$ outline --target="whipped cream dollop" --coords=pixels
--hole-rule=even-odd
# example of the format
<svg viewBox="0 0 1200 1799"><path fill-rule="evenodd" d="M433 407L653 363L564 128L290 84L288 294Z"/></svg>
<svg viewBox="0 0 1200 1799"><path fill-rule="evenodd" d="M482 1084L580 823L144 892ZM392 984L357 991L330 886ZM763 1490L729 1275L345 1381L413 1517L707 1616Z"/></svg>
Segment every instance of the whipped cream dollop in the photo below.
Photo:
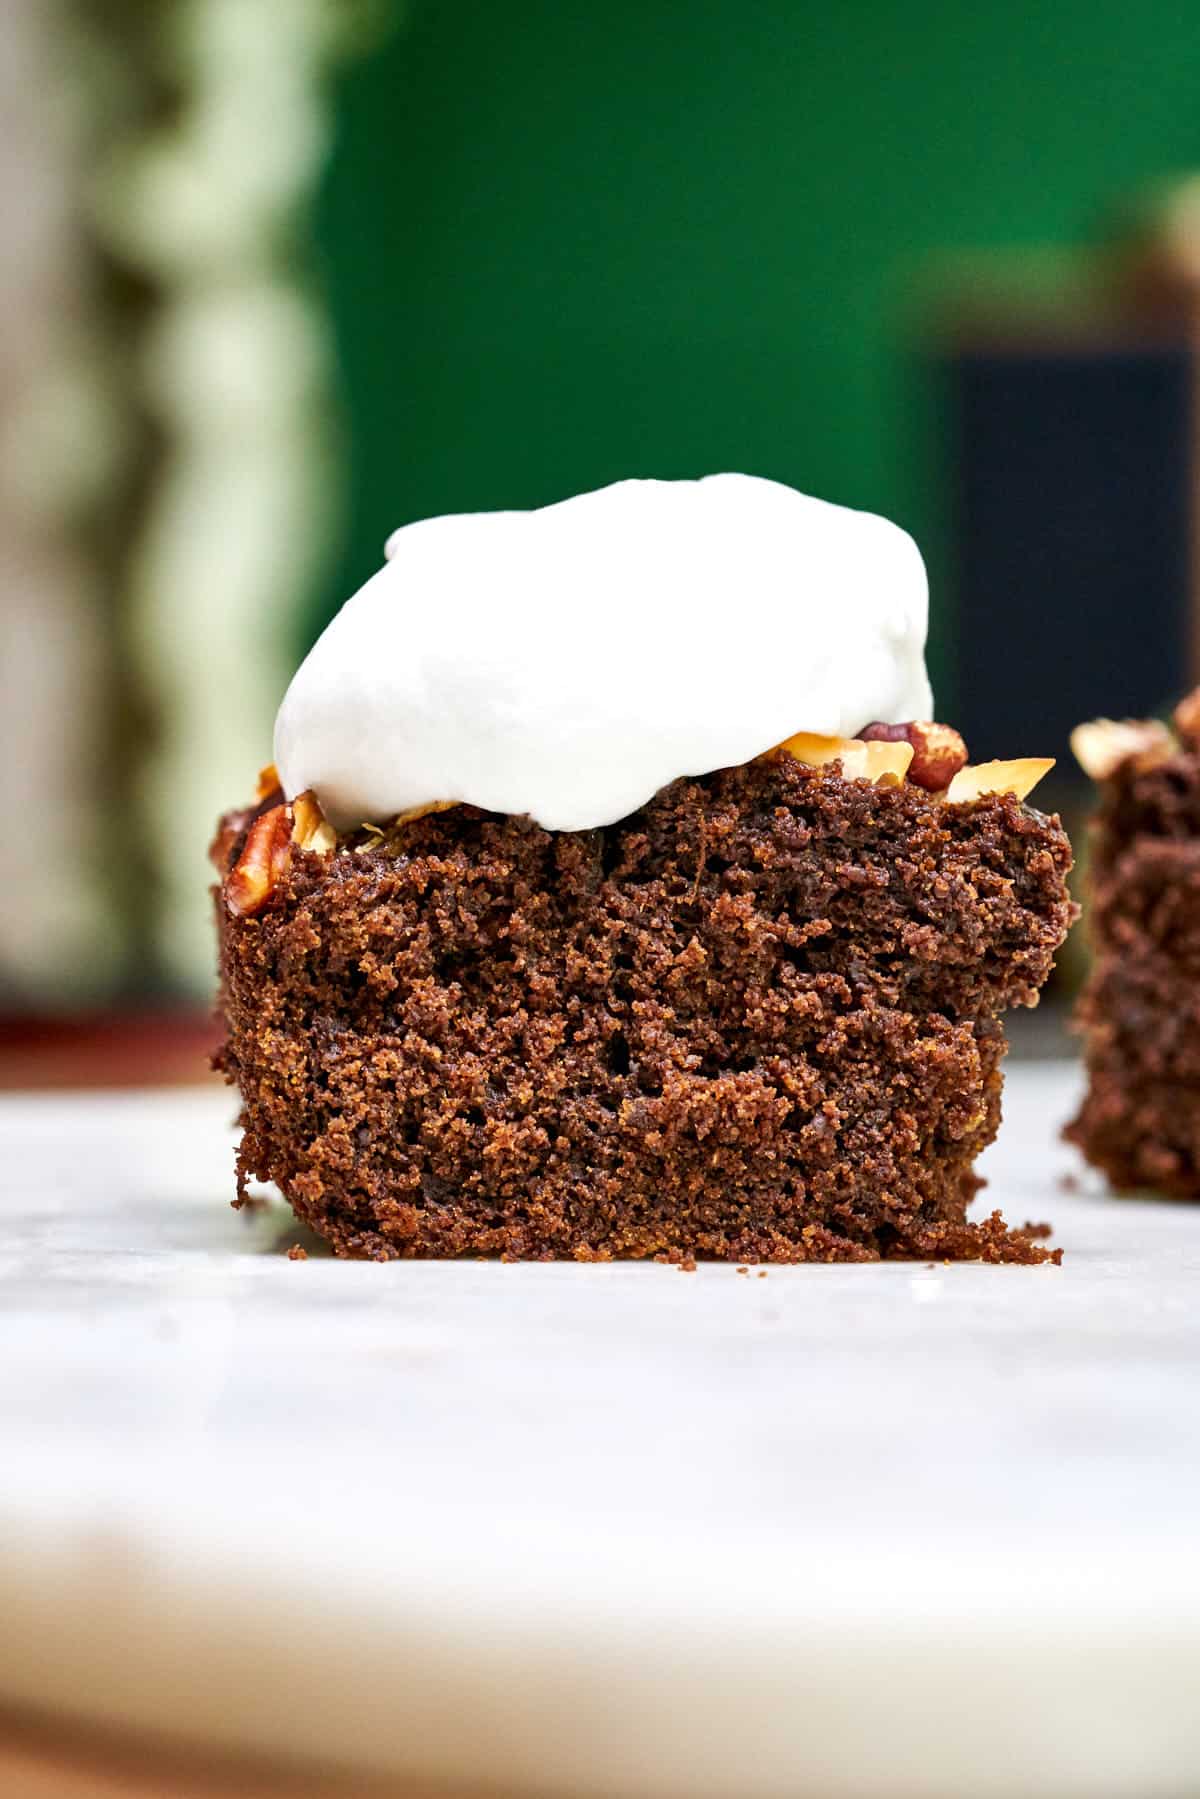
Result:
<svg viewBox="0 0 1200 1799"><path fill-rule="evenodd" d="M799 731L852 736L870 721L928 718L933 707L923 657L927 620L927 582L921 555L909 535L883 518L816 500L768 479L725 473L694 481L629 480L538 509L439 517L407 525L388 539L386 564L343 606L296 673L277 716L274 757L288 797L311 788L339 830L439 801L462 801L502 813L530 815L549 830L579 830L616 822L674 779L746 762Z"/></svg>

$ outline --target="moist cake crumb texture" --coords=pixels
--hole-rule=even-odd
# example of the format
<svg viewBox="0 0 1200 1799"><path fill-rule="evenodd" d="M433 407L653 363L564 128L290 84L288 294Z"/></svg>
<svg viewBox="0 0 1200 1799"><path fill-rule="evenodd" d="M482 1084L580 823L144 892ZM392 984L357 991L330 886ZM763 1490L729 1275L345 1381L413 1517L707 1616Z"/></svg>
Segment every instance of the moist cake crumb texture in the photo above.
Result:
<svg viewBox="0 0 1200 1799"><path fill-rule="evenodd" d="M1073 914L1065 883L1071 851L1060 825L1005 793L951 806L909 782L880 787L780 757L674 784L613 827L552 834L528 820L455 807L382 835L355 834L326 856L297 850L263 909L240 917L218 902L225 1045L217 1061L243 1098L239 1180L274 1180L300 1216L344 1255L374 1257L487 1255L527 1259L720 1258L739 1263L974 1258L1031 1263L1058 1256L996 1214L968 1223L964 1210L980 1184L972 1165L999 1125L1004 1010L1034 1003ZM224 867L235 862L255 814L229 815L218 838Z"/></svg>
<svg viewBox="0 0 1200 1799"><path fill-rule="evenodd" d="M1175 711L1183 741L1173 741L1161 725L1121 725L1116 730L1140 734L1133 751L1101 775L1099 807L1090 828L1088 928L1093 952L1091 972L1075 1014L1083 1038L1088 1084L1081 1110L1064 1133L1119 1191L1148 1188L1173 1197L1200 1198L1200 763L1199 690Z"/></svg>

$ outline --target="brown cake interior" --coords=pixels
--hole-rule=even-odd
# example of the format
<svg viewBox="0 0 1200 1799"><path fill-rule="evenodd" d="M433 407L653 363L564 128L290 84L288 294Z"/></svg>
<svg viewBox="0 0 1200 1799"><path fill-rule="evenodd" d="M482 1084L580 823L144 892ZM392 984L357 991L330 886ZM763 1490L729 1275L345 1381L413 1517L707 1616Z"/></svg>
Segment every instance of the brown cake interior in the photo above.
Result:
<svg viewBox="0 0 1200 1799"><path fill-rule="evenodd" d="M1065 1133L1118 1189L1150 1188L1177 1197L1200 1197L1200 753L1193 733L1172 742L1160 726L1148 725L1142 749L1135 747L1101 777L1099 805L1090 830L1088 926L1093 954L1092 969L1075 1017L1084 1039L1088 1086L1082 1108ZM1176 716L1188 716L1186 701Z"/></svg>
<svg viewBox="0 0 1200 1799"><path fill-rule="evenodd" d="M632 816L606 829L563 834L463 806L407 822L383 837L358 833L327 854L291 853L260 911L236 916L219 903L225 1072L243 1096L240 1177L276 1181L297 1212L344 1254L367 1256L649 1257L800 1261L949 1256L1035 1262L1048 1253L998 1219L967 1223L975 1158L998 1128L1006 1007L1033 1004L1072 916L1065 883L1071 852L1060 825L1005 794L955 806L909 782L879 786L780 757L674 784ZM219 852L226 867L243 852L250 813L228 819Z"/></svg>

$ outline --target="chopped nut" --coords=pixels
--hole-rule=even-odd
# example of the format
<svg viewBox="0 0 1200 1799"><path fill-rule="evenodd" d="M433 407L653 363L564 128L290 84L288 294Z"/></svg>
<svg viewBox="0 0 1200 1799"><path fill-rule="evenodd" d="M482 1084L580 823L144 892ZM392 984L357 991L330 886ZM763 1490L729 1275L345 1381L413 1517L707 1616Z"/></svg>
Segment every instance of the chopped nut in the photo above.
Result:
<svg viewBox="0 0 1200 1799"><path fill-rule="evenodd" d="M1177 729L1186 740L1194 744L1200 741L1200 687L1197 687L1180 701L1174 710L1173 717Z"/></svg>
<svg viewBox="0 0 1200 1799"><path fill-rule="evenodd" d="M456 801L434 801L410 808L392 818L385 828L369 821L363 821L356 829L366 835L366 840L355 846L356 853L371 851L385 844L393 832L406 825L428 816L452 809L461 803Z"/></svg>
<svg viewBox="0 0 1200 1799"><path fill-rule="evenodd" d="M295 798L292 807L294 820L291 840L302 850L321 855L330 853L337 845L337 834L325 818L314 793L309 789Z"/></svg>
<svg viewBox="0 0 1200 1799"><path fill-rule="evenodd" d="M258 817L283 798L282 792L274 764L269 764L259 771L256 784L256 796L253 804L227 813L221 821L217 832L208 849L208 859L223 878L229 871L235 847Z"/></svg>
<svg viewBox="0 0 1200 1799"><path fill-rule="evenodd" d="M906 741L868 741L800 732L786 740L778 749L808 766L821 767L839 761L844 778L866 780L877 783L894 784L902 780L913 758L913 747Z"/></svg>
<svg viewBox="0 0 1200 1799"><path fill-rule="evenodd" d="M260 803L277 791L281 791L281 782L275 764L271 762L261 768L257 778L255 799Z"/></svg>
<svg viewBox="0 0 1200 1799"><path fill-rule="evenodd" d="M872 721L857 734L857 741L876 741L898 743L910 741L910 726L906 723L888 723L881 721Z"/></svg>
<svg viewBox="0 0 1200 1799"><path fill-rule="evenodd" d="M914 752L906 774L907 780L929 791L938 791L947 787L954 776L967 762L967 748L960 734L950 726L930 721L908 721L900 724L871 723L858 735L864 742L909 742Z"/></svg>
<svg viewBox="0 0 1200 1799"><path fill-rule="evenodd" d="M282 795L277 785L264 795L262 789L264 778L273 770L267 769L260 773L258 785L258 797L253 805L227 813L221 821L217 832L208 850L208 859L223 878L229 871L235 847L261 813L269 809L269 802L277 795L281 799Z"/></svg>
<svg viewBox="0 0 1200 1799"><path fill-rule="evenodd" d="M390 828L412 822L425 816L454 808L460 802L448 801L435 801L408 809L395 817L391 822Z"/></svg>
<svg viewBox="0 0 1200 1799"><path fill-rule="evenodd" d="M234 916L250 915L260 910L286 872L291 860L293 819L291 806L283 803L262 814L251 825L241 854L225 880L224 898L227 909Z"/></svg>
<svg viewBox="0 0 1200 1799"><path fill-rule="evenodd" d="M1054 765L1054 758L1024 758L1008 761L1000 760L965 766L951 780L945 796L950 803L968 802L989 794L1010 793L1023 800Z"/></svg>
<svg viewBox="0 0 1200 1799"><path fill-rule="evenodd" d="M1075 727L1070 739L1072 750L1081 767L1093 780L1100 781L1109 777L1125 762L1133 760L1139 769L1151 768L1168 759L1174 753L1176 745L1167 727L1159 720L1114 720L1102 718Z"/></svg>

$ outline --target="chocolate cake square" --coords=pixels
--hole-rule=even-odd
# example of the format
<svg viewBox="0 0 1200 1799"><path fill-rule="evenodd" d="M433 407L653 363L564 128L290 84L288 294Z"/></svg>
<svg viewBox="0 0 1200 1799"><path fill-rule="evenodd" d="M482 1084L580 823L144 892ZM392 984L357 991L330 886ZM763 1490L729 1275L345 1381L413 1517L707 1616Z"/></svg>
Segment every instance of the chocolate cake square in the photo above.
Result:
<svg viewBox="0 0 1200 1799"><path fill-rule="evenodd" d="M293 839L294 812L275 791L255 813L230 818L218 843L224 1070L243 1098L239 1180L274 1181L300 1216L344 1255L855 1261L897 1257L1040 1261L1048 1252L998 1217L967 1221L976 1158L999 1126L1005 1009L1033 1005L1072 915L1065 883L1071 852L1061 826L1005 791L954 803L910 780L847 778L840 761L813 768L785 753L673 785L612 828L560 833L464 805L339 838L323 851Z"/></svg>
<svg viewBox="0 0 1200 1799"><path fill-rule="evenodd" d="M1084 1102L1065 1133L1118 1190L1146 1188L1178 1198L1200 1198L1200 688L1176 708L1173 731L1160 721L1097 721L1080 727L1072 738L1077 757L1098 785L1098 805L1089 829L1088 923L1092 968L1076 1010L1076 1022L1083 1039L1087 1084Z"/></svg>
<svg viewBox="0 0 1200 1799"><path fill-rule="evenodd" d="M1023 804L1047 761L969 765L961 737L929 719L926 576L917 545L889 521L816 500L760 477L725 474L694 481L631 480L534 510L421 520L392 535L383 566L334 618L294 677L276 720L275 759L253 808L225 819L215 844L225 1072L242 1096L239 1182L273 1180L301 1216L346 1256L819 1261L956 1256L1035 1262L1049 1253L998 1217L968 1221L976 1157L998 1128L1006 1008L1034 1004L1071 917L1068 843L1058 822Z"/></svg>

